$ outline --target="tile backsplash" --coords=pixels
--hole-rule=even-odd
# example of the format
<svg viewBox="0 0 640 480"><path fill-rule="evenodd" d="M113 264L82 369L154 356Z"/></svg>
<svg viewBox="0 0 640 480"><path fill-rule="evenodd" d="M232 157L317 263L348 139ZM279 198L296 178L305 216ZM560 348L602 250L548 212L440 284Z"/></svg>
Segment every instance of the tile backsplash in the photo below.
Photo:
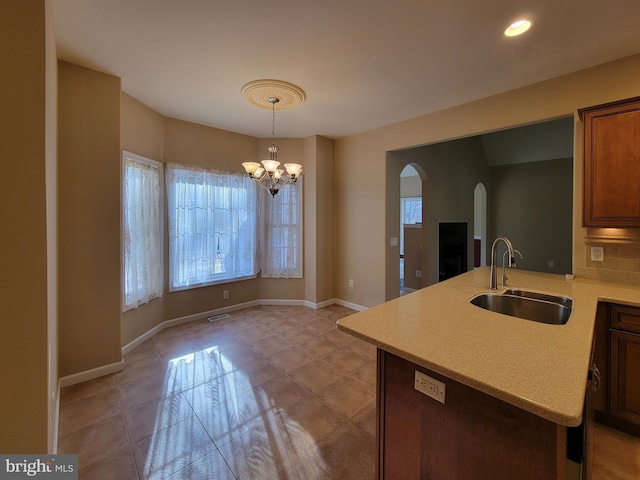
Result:
<svg viewBox="0 0 640 480"><path fill-rule="evenodd" d="M575 275L607 281L636 284L640 285L640 229L634 228L588 228L585 237L585 264L586 268L578 268ZM604 251L604 261L595 261L591 259L591 247L602 247Z"/></svg>

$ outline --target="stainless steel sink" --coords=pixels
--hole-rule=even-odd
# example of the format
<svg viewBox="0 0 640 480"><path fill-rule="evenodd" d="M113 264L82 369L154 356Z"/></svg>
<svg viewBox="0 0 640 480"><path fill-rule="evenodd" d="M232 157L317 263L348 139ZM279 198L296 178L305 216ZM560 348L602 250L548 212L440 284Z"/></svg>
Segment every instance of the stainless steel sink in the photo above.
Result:
<svg viewBox="0 0 640 480"><path fill-rule="evenodd" d="M520 290L508 290L501 294L487 293L475 296L469 301L474 305L490 311L537 322L558 325L566 324L570 317L572 309L572 300L568 298Z"/></svg>
<svg viewBox="0 0 640 480"><path fill-rule="evenodd" d="M533 299L546 301L556 303L567 306L568 308L572 308L573 299L566 297L553 295L542 293L516 289L507 289L504 294L524 297Z"/></svg>

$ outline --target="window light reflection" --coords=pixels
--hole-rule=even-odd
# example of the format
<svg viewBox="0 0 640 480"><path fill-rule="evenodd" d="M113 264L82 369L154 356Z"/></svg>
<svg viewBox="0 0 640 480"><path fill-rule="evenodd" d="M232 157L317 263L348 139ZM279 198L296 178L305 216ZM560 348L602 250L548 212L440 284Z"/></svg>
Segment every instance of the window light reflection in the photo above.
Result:
<svg viewBox="0 0 640 480"><path fill-rule="evenodd" d="M258 478L266 471L270 471L296 459L305 452L319 459L317 440L282 408L268 391L268 383L254 387L255 379L241 366L237 367L230 356L224 354L218 345L213 345L200 350L184 354L168 360L165 382L164 400L158 400L153 434L149 437L143 475L149 477L172 474L214 451L216 447L229 444L234 452L260 451L260 458L248 458L244 455L233 455L232 459L226 458L234 472L242 472L251 478ZM304 466L305 470L315 468L315 464Z"/></svg>

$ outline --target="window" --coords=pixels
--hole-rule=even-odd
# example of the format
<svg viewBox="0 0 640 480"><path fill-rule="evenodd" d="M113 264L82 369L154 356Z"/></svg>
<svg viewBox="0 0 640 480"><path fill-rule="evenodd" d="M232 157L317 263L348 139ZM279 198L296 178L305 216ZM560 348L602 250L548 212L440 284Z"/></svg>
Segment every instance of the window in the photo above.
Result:
<svg viewBox="0 0 640 480"><path fill-rule="evenodd" d="M123 150L123 210L122 214L123 228L123 306L123 311L135 308L157 297L161 297L163 292L163 228L161 211L162 189L162 164Z"/></svg>
<svg viewBox="0 0 640 480"><path fill-rule="evenodd" d="M169 232L169 289L173 291L249 277L256 275L256 183L244 174L212 171L199 168L176 165L167 165L167 193Z"/></svg>
<svg viewBox="0 0 640 480"><path fill-rule="evenodd" d="M265 222L261 263L262 277L277 278L302 278L302 176L296 182L280 190L273 199L265 190L263 207Z"/></svg>
<svg viewBox="0 0 640 480"><path fill-rule="evenodd" d="M422 197L405 197L401 199L401 223L405 224L409 224L422 223Z"/></svg>

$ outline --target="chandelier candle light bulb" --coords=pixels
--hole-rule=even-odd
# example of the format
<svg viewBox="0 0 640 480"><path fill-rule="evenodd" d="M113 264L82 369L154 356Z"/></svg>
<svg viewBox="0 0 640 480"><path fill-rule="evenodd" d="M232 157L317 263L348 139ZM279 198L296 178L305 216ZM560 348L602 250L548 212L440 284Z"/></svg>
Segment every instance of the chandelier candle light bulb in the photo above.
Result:
<svg viewBox="0 0 640 480"><path fill-rule="evenodd" d="M254 176L258 171L261 167L259 163L255 162L243 162L242 165L245 169L248 174L253 178Z"/></svg>
<svg viewBox="0 0 640 480"><path fill-rule="evenodd" d="M280 164L280 162L276 160L264 160L260 163L262 163L266 171L271 175L273 175L276 170L277 172L277 169Z"/></svg>

